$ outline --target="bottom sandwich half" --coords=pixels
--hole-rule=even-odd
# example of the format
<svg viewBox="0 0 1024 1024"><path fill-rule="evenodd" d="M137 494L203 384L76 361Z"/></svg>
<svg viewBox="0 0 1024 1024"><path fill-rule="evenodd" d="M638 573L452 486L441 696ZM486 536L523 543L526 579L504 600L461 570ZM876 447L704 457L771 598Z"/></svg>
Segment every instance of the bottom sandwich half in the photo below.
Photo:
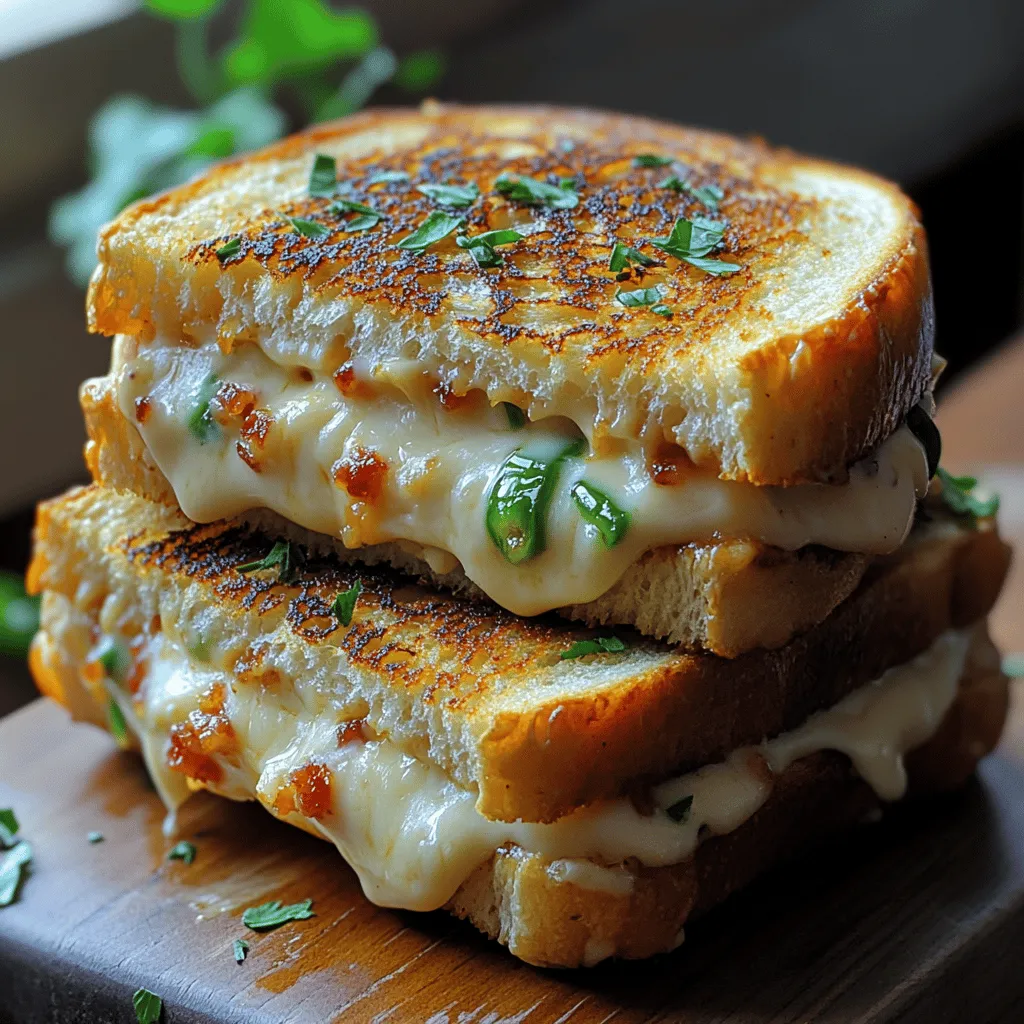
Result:
<svg viewBox="0 0 1024 1024"><path fill-rule="evenodd" d="M645 957L679 945L685 924L778 861L915 790L961 785L998 739L1006 713L1007 683L983 624L1006 569L1008 554L989 523L976 528L940 518L917 530L900 554L876 566L830 618L778 651L758 651L733 660L677 651L624 630L615 640L553 620L521 620L492 606L430 591L388 570L340 564L310 536L240 521L195 526L172 508L91 486L40 506L29 585L43 594L42 624L30 657L39 688L81 719L107 726L141 751L158 790L171 811L201 787L235 800L257 800L273 814L335 844L375 903L421 911L447 907L533 964L576 967L611 957Z"/></svg>

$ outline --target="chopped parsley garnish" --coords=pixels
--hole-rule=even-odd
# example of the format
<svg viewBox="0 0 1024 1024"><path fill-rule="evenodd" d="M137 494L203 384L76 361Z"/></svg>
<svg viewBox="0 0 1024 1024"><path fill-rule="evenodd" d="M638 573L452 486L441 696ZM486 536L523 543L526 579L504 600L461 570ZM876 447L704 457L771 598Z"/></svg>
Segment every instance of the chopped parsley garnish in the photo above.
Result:
<svg viewBox="0 0 1024 1024"><path fill-rule="evenodd" d="M337 167L335 158L331 156L322 154L315 154L309 181L308 189L310 196L328 197L334 194L337 188Z"/></svg>
<svg viewBox="0 0 1024 1024"><path fill-rule="evenodd" d="M341 199L332 203L328 208L328 213L340 216L345 213L356 213L360 215L344 223L341 229L347 232L366 230L376 227L384 215L372 207L352 200Z"/></svg>
<svg viewBox="0 0 1024 1024"><path fill-rule="evenodd" d="M288 922L307 919L314 916L311 910L312 900L308 899L291 905L282 905L280 901L273 901L254 907L247 908L243 913L242 921L245 926L255 931L274 929Z"/></svg>
<svg viewBox="0 0 1024 1024"><path fill-rule="evenodd" d="M458 235L455 242L459 247L468 249L480 267L494 267L502 265L504 259L496 252L495 246L511 244L521 240L525 237L514 229L503 229L484 232L474 236Z"/></svg>
<svg viewBox="0 0 1024 1024"><path fill-rule="evenodd" d="M441 211L434 211L423 221L415 231L397 243L396 247L422 253L430 246L440 241L464 223L463 217Z"/></svg>
<svg viewBox="0 0 1024 1024"><path fill-rule="evenodd" d="M97 844L104 841L104 835L98 831L90 831L87 836L87 841L91 844Z"/></svg>
<svg viewBox="0 0 1024 1024"><path fill-rule="evenodd" d="M125 645L115 638L107 635L102 641L97 658L106 676L119 685L123 685L131 671L132 663L131 655Z"/></svg>
<svg viewBox="0 0 1024 1024"><path fill-rule="evenodd" d="M416 190L425 195L439 205L462 208L470 206L479 196L479 187L473 182L464 185L433 183L427 183L416 186Z"/></svg>
<svg viewBox="0 0 1024 1024"><path fill-rule="evenodd" d="M215 374L210 374L202 383L197 394L195 402L188 415L187 426L189 431L201 444L205 444L219 436L220 430L218 425L211 415L210 405L221 384Z"/></svg>
<svg viewBox="0 0 1024 1024"><path fill-rule="evenodd" d="M503 463L488 494L485 521L489 536L508 562L518 564L542 552L546 545L546 521L548 509L562 464L566 458L582 455L586 447L585 441L573 441L552 456L529 455L517 449Z"/></svg>
<svg viewBox="0 0 1024 1024"><path fill-rule="evenodd" d="M494 186L497 191L510 200L528 205L543 206L558 209L570 209L576 207L579 202L575 179L565 177L558 186L525 176L517 175L513 177L504 174L495 181Z"/></svg>
<svg viewBox="0 0 1024 1024"><path fill-rule="evenodd" d="M724 197L724 191L716 185L711 184L695 187L685 180L676 175L671 175L656 184L658 188L665 188L680 192L685 192L700 201L713 213L718 213L718 205Z"/></svg>
<svg viewBox="0 0 1024 1024"><path fill-rule="evenodd" d="M632 263L643 267L648 267L654 265L656 261L652 258L631 247L627 246L620 242L616 241L613 246L609 262L609 270L614 273L624 272Z"/></svg>
<svg viewBox="0 0 1024 1024"><path fill-rule="evenodd" d="M0 809L0 848L6 849L12 847L17 842L16 837L19 830L19 824L15 813L12 808Z"/></svg>
<svg viewBox="0 0 1024 1024"><path fill-rule="evenodd" d="M631 523L631 514L617 506L604 491L582 479L571 488L571 496L581 516L587 523L596 528L606 549L613 547L623 539Z"/></svg>
<svg viewBox="0 0 1024 1024"><path fill-rule="evenodd" d="M381 171L371 176L367 181L368 186L379 184L398 182L404 182L410 180L410 176L406 172L398 171Z"/></svg>
<svg viewBox="0 0 1024 1024"><path fill-rule="evenodd" d="M297 567L290 542L285 541L279 541L274 543L269 553L262 559L244 564L236 567L236 572L245 573L279 568L279 579L283 582L289 582L294 578Z"/></svg>
<svg viewBox="0 0 1024 1024"><path fill-rule="evenodd" d="M169 851L167 855L167 860L181 860L187 865L191 865L195 859L197 850L193 843L186 841L178 841Z"/></svg>
<svg viewBox="0 0 1024 1024"><path fill-rule="evenodd" d="M663 296L659 286L627 291L620 290L616 294L616 299L621 305L632 308L650 306L660 302Z"/></svg>
<svg viewBox="0 0 1024 1024"><path fill-rule="evenodd" d="M249 950L249 943L241 939L236 939L233 943L233 955L236 963L240 964L243 963Z"/></svg>
<svg viewBox="0 0 1024 1024"><path fill-rule="evenodd" d="M678 823L684 823L688 818L693 802L693 795L688 795L666 808L666 814L674 821Z"/></svg>
<svg viewBox="0 0 1024 1024"><path fill-rule="evenodd" d="M145 988L140 988L133 994L133 1003L137 1024L157 1024L161 1016L163 1004L160 996Z"/></svg>
<svg viewBox="0 0 1024 1024"><path fill-rule="evenodd" d="M930 480L936 474L941 456L941 449L942 445L940 432L931 417L918 405L910 410L906 420L906 425L921 443L925 450L928 467L928 475Z"/></svg>
<svg viewBox="0 0 1024 1024"><path fill-rule="evenodd" d="M523 428L526 424L527 418L525 411L512 403L506 402L501 402L506 414L510 428L516 430Z"/></svg>
<svg viewBox="0 0 1024 1024"><path fill-rule="evenodd" d="M661 156L656 154L647 153L634 156L633 161L633 166L643 168L655 168L667 166L673 163L673 159Z"/></svg>
<svg viewBox="0 0 1024 1024"><path fill-rule="evenodd" d="M718 212L718 205L724 197L724 191L719 187L712 184L694 187L688 185L687 190L690 194L703 203L713 212Z"/></svg>
<svg viewBox="0 0 1024 1024"><path fill-rule="evenodd" d="M721 244L725 227L724 223L697 216L692 221L685 218L678 218L668 238L656 238L651 240L656 247L706 272L717 276L731 274L740 269L739 265L715 259L706 259L707 255Z"/></svg>
<svg viewBox="0 0 1024 1024"><path fill-rule="evenodd" d="M673 314L672 308L663 303L657 303L651 307L651 312L666 318L671 318Z"/></svg>
<svg viewBox="0 0 1024 1024"><path fill-rule="evenodd" d="M108 723L110 731L119 747L124 748L128 745L128 729L124 714L118 702L111 697L108 706Z"/></svg>
<svg viewBox="0 0 1024 1024"><path fill-rule="evenodd" d="M627 649L627 646L620 638L614 637L597 637L592 639L577 641L566 650L561 652L559 656L563 661L596 654L621 652Z"/></svg>
<svg viewBox="0 0 1024 1024"><path fill-rule="evenodd" d="M347 222L342 228L345 232L350 233L360 231L369 230L377 226L382 218L377 214L367 215L358 216Z"/></svg>
<svg viewBox="0 0 1024 1024"><path fill-rule="evenodd" d="M233 238L215 250L215 255L221 263L235 256L240 252L241 246L241 240L238 238Z"/></svg>
<svg viewBox="0 0 1024 1024"><path fill-rule="evenodd" d="M305 218L290 216L286 218L292 226L296 232L310 239L317 240L325 238L331 233L328 228L316 221Z"/></svg>
<svg viewBox="0 0 1024 1024"><path fill-rule="evenodd" d="M332 606L332 611L342 626L350 626L357 600L362 590L361 580L357 580L349 589L338 594Z"/></svg>
<svg viewBox="0 0 1024 1024"><path fill-rule="evenodd" d="M0 860L0 907L10 906L14 901L24 877L26 869L32 859L32 849L29 843L20 840Z"/></svg>
<svg viewBox="0 0 1024 1024"><path fill-rule="evenodd" d="M940 467L936 474L942 485L941 497L946 505L955 515L967 517L971 519L987 518L995 515L999 508L1000 500L998 495L993 495L985 500L972 493L978 482L976 478L969 476L955 477Z"/></svg>

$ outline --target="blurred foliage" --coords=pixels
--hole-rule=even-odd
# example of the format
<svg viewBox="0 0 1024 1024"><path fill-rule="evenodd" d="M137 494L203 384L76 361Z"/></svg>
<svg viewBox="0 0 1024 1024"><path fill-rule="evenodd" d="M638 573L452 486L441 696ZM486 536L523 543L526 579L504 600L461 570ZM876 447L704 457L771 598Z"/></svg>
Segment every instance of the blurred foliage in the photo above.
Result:
<svg viewBox="0 0 1024 1024"><path fill-rule="evenodd" d="M50 212L51 239L67 249L67 273L84 286L94 266L97 231L130 202L187 180L216 160L265 145L294 126L349 114L367 103L379 87L390 82L406 93L421 94L435 85L446 70L442 54L424 50L400 59L381 41L375 20L362 9L334 10L323 0L243 0L240 5L221 0L144 0L149 13L175 23L178 73L200 109L185 111L160 107L137 95L114 96L94 115L89 132L91 181L80 191L57 200ZM215 53L208 36L213 17L239 13L236 35ZM277 103L283 99L300 112L291 120Z"/></svg>
<svg viewBox="0 0 1024 1024"><path fill-rule="evenodd" d="M23 657L27 654L29 645L39 623L39 598L27 596L21 576L5 571L0 571L0 654L15 655Z"/></svg>

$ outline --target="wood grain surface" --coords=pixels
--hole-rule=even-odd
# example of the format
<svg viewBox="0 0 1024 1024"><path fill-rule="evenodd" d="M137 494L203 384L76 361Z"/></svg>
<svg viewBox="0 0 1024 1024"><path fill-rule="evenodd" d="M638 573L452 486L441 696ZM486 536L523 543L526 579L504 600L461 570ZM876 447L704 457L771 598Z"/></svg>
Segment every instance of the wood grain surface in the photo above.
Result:
<svg viewBox="0 0 1024 1024"><path fill-rule="evenodd" d="M1024 706L1017 691L1004 743L964 794L896 809L882 821L767 877L691 928L680 951L645 963L604 965L591 971L553 972L530 968L444 914L417 915L375 908L362 897L355 877L331 847L273 820L259 808L199 795L180 814L179 835L196 843L195 863L168 862L162 808L137 758L117 752L106 734L70 723L62 709L40 701L0 721L0 806L15 806L36 856L18 902L0 911L0 1021L74 1023L134 1020L130 994L142 984L164 996L166 1022L430 1021L434 1024L511 1024L515 1022L795 1022L1019 1022L1024 1020L1024 974L1018 965L1024 942ZM981 467L981 476L1003 490L1005 531L1024 548L1024 442L1014 401L996 402L1007 375L994 364L952 395L941 420L946 435L974 430L974 445L946 445L954 469ZM312 897L316 917L258 936L240 923L243 908L272 899L293 901ZM1019 562L995 615L995 637L1005 648L1024 652L1024 576ZM237 937L251 942L250 958L238 966L230 948ZM986 436L1016 430L1019 443L986 444ZM1004 366L1023 365L1019 345ZM103 832L104 842L89 844L91 830Z"/></svg>

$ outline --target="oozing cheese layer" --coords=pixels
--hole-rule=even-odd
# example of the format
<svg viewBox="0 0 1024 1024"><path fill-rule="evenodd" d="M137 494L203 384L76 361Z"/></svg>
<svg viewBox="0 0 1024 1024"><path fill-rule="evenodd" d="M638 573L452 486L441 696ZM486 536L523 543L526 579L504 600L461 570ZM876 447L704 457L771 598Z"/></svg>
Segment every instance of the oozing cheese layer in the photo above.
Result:
<svg viewBox="0 0 1024 1024"><path fill-rule="evenodd" d="M188 517L205 523L264 506L309 529L337 536L350 548L395 541L414 545L436 572L448 572L460 562L465 574L496 602L516 613L529 615L598 598L645 552L658 547L723 538L754 539L789 551L814 543L844 551L886 553L900 546L912 523L916 501L928 489L924 449L906 427L899 430L871 457L854 466L845 484L766 487L722 480L678 458L662 463L639 443L590 441L591 455L562 463L546 522L546 550L516 566L507 561L488 534L485 521L488 494L503 462L515 451L551 456L581 433L568 419L552 418L513 429L503 407L490 408L479 394L456 398L400 367L348 368L339 378L274 363L254 345L243 345L225 355L215 343L192 348L154 344L140 348L134 340L121 338L115 348L114 374L120 409L137 428ZM576 507L570 490L581 478L598 487L632 517L623 539L610 549ZM214 400L209 421L197 433L195 415L211 378L238 386Z"/></svg>
<svg viewBox="0 0 1024 1024"><path fill-rule="evenodd" d="M385 737L369 735L357 724L344 725L329 705L313 713L290 688L281 693L235 682L231 673L197 663L166 637L158 637L148 655L148 671L135 698L111 683L109 692L121 704L130 727L139 735L147 765L161 794L172 810L198 785L239 801L256 797L274 813L330 839L356 871L367 896L377 904L425 911L444 905L476 868L509 841L548 860L553 879L612 892L627 892L633 883L628 873L614 867L630 857L652 867L685 861L704 837L734 831L767 801L776 775L800 758L825 749L843 752L883 800L897 800L906 789L903 755L932 736L955 696L970 642L970 632L947 632L919 657L886 673L796 729L757 746L736 750L724 761L662 783L653 789L653 813L642 814L628 798L596 802L550 824L492 822L476 811L474 794L455 785L438 768L407 755Z"/></svg>

